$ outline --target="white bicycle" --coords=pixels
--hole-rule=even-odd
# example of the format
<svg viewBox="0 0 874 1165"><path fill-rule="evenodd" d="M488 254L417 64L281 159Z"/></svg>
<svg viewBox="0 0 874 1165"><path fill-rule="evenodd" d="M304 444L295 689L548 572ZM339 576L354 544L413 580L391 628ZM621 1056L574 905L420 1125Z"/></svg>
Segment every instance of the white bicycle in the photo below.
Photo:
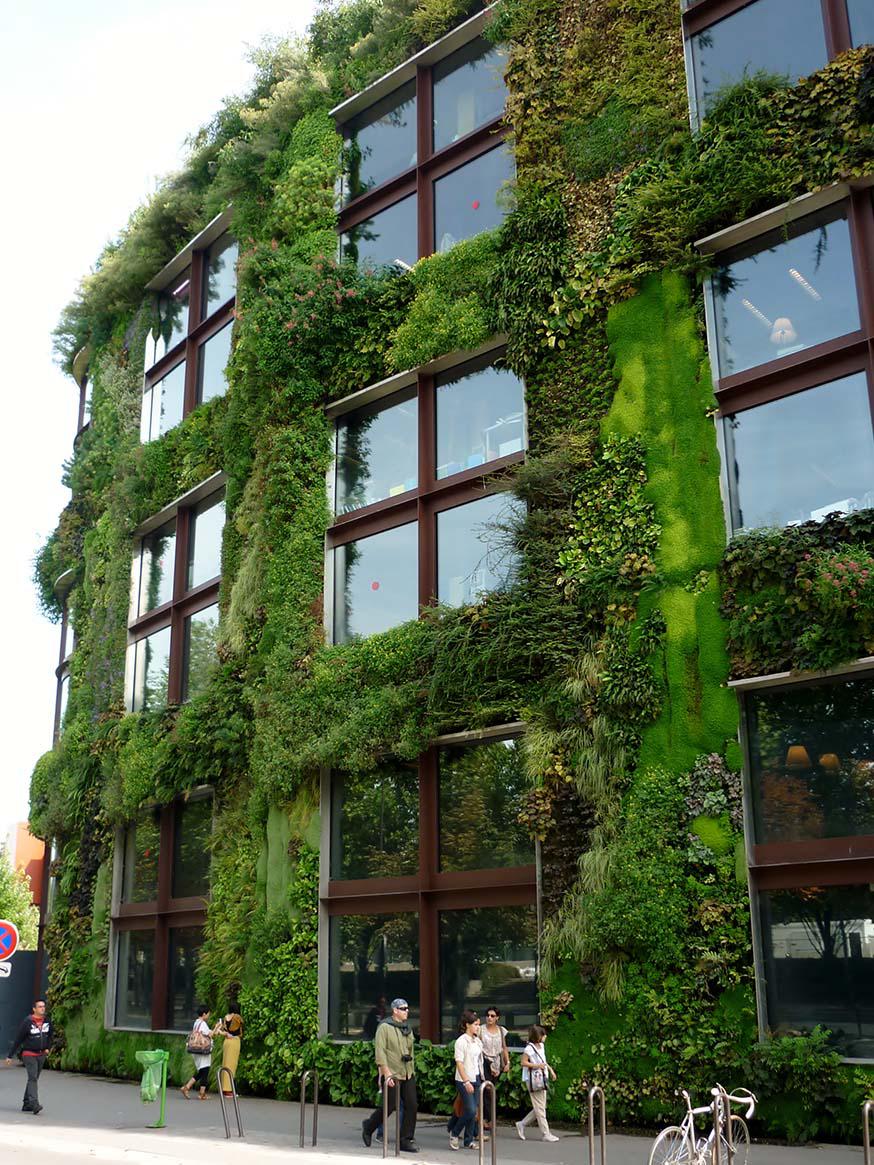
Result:
<svg viewBox="0 0 874 1165"><path fill-rule="evenodd" d="M648 1165L714 1165L715 1134L712 1128L706 1137L697 1135L694 1117L712 1113L711 1105L693 1109L689 1093L684 1090L680 1093L686 1103L687 1111L681 1125L666 1128L657 1136L650 1153ZM756 1096L745 1089L739 1089L737 1094L726 1093L719 1085L711 1091L713 1097L723 1096L729 1102L747 1106L744 1117L730 1113L730 1138L723 1130L720 1134L719 1157L721 1165L748 1165L750 1139L746 1121L755 1114Z"/></svg>

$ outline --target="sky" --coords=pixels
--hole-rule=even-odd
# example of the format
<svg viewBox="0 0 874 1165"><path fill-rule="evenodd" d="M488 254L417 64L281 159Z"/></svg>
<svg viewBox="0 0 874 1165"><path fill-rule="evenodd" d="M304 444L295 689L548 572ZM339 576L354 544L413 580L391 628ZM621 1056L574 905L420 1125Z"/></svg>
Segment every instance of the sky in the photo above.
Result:
<svg viewBox="0 0 874 1165"><path fill-rule="evenodd" d="M0 229L4 235L5 277L0 283L0 339L2 343L5 403L0 449L0 495L5 501L0 607L5 615L5 664L0 670L0 845L15 821L27 820L29 778L37 758L51 746L60 629L40 615L32 580L33 557L53 529L69 495L61 481L63 463L71 456L77 418L78 388L54 364L51 335L62 310L109 240L116 236L136 207L153 193L161 177L183 165L186 139L220 108L223 97L247 92L254 74L246 53L267 35L302 34L315 11L315 0L191 0L32 0L25 4L0 3L4 31L0 48L0 106L5 110L0 173Z"/></svg>

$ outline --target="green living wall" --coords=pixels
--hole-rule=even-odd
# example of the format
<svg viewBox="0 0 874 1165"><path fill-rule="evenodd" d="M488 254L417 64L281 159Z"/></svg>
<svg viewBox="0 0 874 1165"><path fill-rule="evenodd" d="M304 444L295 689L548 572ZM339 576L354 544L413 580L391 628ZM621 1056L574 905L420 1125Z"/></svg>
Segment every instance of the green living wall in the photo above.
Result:
<svg viewBox="0 0 874 1165"><path fill-rule="evenodd" d="M505 224L400 273L366 274L334 259L340 140L326 111L477 10L464 0L355 0L324 6L305 40L258 51L255 87L196 135L188 165L136 213L65 312L56 335L62 360L88 352L94 413L66 472L73 498L35 565L46 613L60 615L51 580L72 568L71 616L78 637L62 742L38 762L32 781L32 827L58 842L58 894L48 933L51 1002L63 1036L63 1067L132 1076L135 1049L161 1041L174 1049L173 1076L186 1073L179 1040L103 1029L113 832L147 802L167 802L204 783L215 789L212 890L197 987L217 1007L239 988L247 1024L240 1083L263 1094L291 1095L303 1063L318 1063L326 1096L340 1104L372 1099L371 1049L317 1041L316 950L320 767L368 773L386 756L413 759L436 733L525 719L526 825L542 842L544 889L542 1007L562 1085L551 1103L558 1118L577 1119L587 1083L603 1084L613 1119L649 1123L674 1112L674 1088L740 1079L760 1093L762 1128L797 1138L852 1130L865 1076L842 1066L821 1033L757 1043L743 848L736 707L724 681L782 664L808 667L837 621L843 630L828 663L855 658L871 640L871 596L848 606L811 582L806 552L871 554L872 515L726 542L694 239L817 186L871 170L871 53L851 51L792 90L758 78L725 95L697 136L688 134L681 36L675 0L501 0L487 34L509 46L507 117L518 169ZM527 382L530 459L500 482L527 504L511 534L521 565L516 583L473 606L442 609L365 641L326 648L322 627L322 561L332 434L322 406L383 377L453 351L472 350L496 333L507 333L507 363ZM121 701L133 531L141 521L220 468L227 474L219 665L209 690L181 707L128 716ZM230 201L241 254L229 391L146 447L137 440L144 340L153 309L142 287L187 240ZM418 1068L425 1106L444 1111L453 1093L446 1049L424 1046ZM777 633L783 617L821 628L820 640ZM512 1111L522 1102L518 1081L504 1082L501 1102ZM752 632L747 614L757 602L769 608Z"/></svg>

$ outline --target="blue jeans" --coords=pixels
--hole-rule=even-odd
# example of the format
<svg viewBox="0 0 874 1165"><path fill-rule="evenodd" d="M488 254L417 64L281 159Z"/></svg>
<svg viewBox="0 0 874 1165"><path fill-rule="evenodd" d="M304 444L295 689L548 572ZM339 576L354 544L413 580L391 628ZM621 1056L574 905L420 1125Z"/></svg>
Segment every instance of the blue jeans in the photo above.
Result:
<svg viewBox="0 0 874 1165"><path fill-rule="evenodd" d="M454 1117L449 1127L450 1135L458 1136L463 1132L465 1146L469 1145L476 1135L476 1125L478 1109L478 1101L482 1080L478 1075L475 1082L473 1092L468 1092L464 1082L456 1081L456 1088L462 1100L463 1112L461 1116Z"/></svg>

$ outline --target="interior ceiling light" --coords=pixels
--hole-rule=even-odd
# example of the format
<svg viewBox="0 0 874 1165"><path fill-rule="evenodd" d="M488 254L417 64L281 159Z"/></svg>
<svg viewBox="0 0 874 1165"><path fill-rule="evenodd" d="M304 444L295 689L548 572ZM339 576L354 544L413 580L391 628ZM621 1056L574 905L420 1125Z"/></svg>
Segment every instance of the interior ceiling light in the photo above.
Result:
<svg viewBox="0 0 874 1165"><path fill-rule="evenodd" d="M801 274L796 268L789 268L788 273L802 288L810 297L816 301L821 301L822 297L818 292Z"/></svg>
<svg viewBox="0 0 874 1165"><path fill-rule="evenodd" d="M768 328L773 328L773 322L758 309L750 300L743 298L741 303L751 314Z"/></svg>

